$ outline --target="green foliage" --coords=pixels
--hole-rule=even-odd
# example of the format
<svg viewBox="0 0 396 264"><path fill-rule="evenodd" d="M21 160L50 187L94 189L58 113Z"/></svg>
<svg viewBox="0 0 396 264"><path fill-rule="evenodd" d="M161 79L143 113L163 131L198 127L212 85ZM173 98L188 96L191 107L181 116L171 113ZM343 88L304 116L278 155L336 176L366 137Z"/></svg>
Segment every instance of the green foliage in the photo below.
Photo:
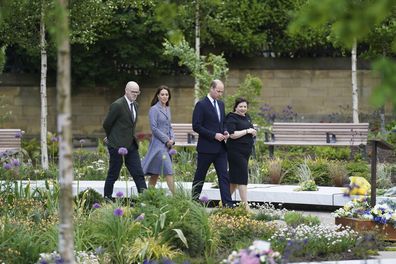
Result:
<svg viewBox="0 0 396 264"><path fill-rule="evenodd" d="M292 32L302 31L305 27L319 28L330 23L331 27L331 33L335 36L336 40L342 43L345 47L350 48L355 40L359 42L367 36L372 28L378 25L387 17L391 14L394 4L392 0L371 1L367 0L343 0L339 1L329 0L325 0L320 2L314 1L308 1L307 4L302 7L295 19L290 25L289 30Z"/></svg>
<svg viewBox="0 0 396 264"><path fill-rule="evenodd" d="M394 0L381 0L377 1L363 0L326 0L322 1L309 1L301 9L288 28L291 33L304 32L306 28L312 28L316 29L325 26L330 25L332 42L350 50L356 41L359 43L366 40L368 43L372 42L369 37L375 37L374 45L379 41L382 43L392 43L391 47L393 54L396 50L396 38L394 20L396 6ZM395 93L395 86L396 80L394 74L392 74L395 70L395 62L388 59L377 59L373 65L375 70L382 78L381 83L373 94L373 103L378 106L381 106L388 102L392 103L396 108ZM381 46L377 54L381 56L385 55L389 55L390 51L388 47ZM382 35L374 35L373 33L379 30L381 32L380 28L387 32ZM388 39L380 38L388 35Z"/></svg>
<svg viewBox="0 0 396 264"><path fill-rule="evenodd" d="M322 159L316 158L318 159L309 160L308 163L310 169L312 173L312 176L316 184L320 186L331 186L332 184L332 179L330 178L328 166L329 162L327 159Z"/></svg>
<svg viewBox="0 0 396 264"><path fill-rule="evenodd" d="M195 53L194 49L189 46L188 42L183 39L180 43L173 44L166 39L163 45L165 49L164 54L172 57L176 57L180 60L179 65L185 66L190 70L193 77L199 81L199 97L205 96L208 92L210 87L210 83L215 79L222 79L226 78L228 72L227 61L223 57L223 55L215 55L211 53L207 56L201 56L198 58Z"/></svg>
<svg viewBox="0 0 396 264"><path fill-rule="evenodd" d="M42 225L34 225L29 227L29 222L10 221L9 219L0 218L1 223L0 228L0 261L3 263L34 263L37 261L38 257L41 252L49 252L55 249L55 245L49 241L44 241L43 238L45 235L45 230Z"/></svg>
<svg viewBox="0 0 396 264"><path fill-rule="evenodd" d="M127 207L121 207L119 203L112 203L110 204L105 204L100 208L96 209L91 213L85 226L89 228L86 235L90 242L95 248L101 246L109 253L113 263L128 263L128 259L127 254L130 250L135 240L143 232L141 223L134 220L132 210ZM124 214L121 216L116 216L113 212L117 209L122 209Z"/></svg>
<svg viewBox="0 0 396 264"><path fill-rule="evenodd" d="M79 205L82 206L85 211L87 211L92 210L94 203L103 204L104 200L103 196L98 192L95 190L91 188L89 188L79 193L74 199L76 203L79 201L80 201Z"/></svg>
<svg viewBox="0 0 396 264"><path fill-rule="evenodd" d="M135 207L137 211L145 214L145 220L143 223L146 227L151 228L157 226L158 230L158 217L163 214L163 223L162 223L160 239L165 242L166 241L171 245L182 250L192 256L194 256L213 253L216 247L216 239L211 228L209 226L208 217L205 208L194 202L182 191L178 190L173 197L166 196L164 190L150 188L138 197ZM181 240L179 236L176 236L175 229L181 230L189 247Z"/></svg>
<svg viewBox="0 0 396 264"><path fill-rule="evenodd" d="M370 181L370 169L368 164L364 161L353 161L355 162L350 162L346 164L346 168L348 172L348 176L353 176L362 177L369 181Z"/></svg>
<svg viewBox="0 0 396 264"><path fill-rule="evenodd" d="M311 226L312 225L319 225L320 223L319 217L311 215L305 216L300 212L290 211L289 211L284 214L284 221L289 225L293 227L303 224Z"/></svg>
<svg viewBox="0 0 396 264"><path fill-rule="evenodd" d="M12 111L8 109L10 105L8 101L6 100L4 95L0 95L0 125L3 125L4 122L9 121L12 117ZM1 59L1 51L0 53L0 61ZM1 60L0 62L0 68L1 66ZM1 72L1 67L0 69L0 74Z"/></svg>
<svg viewBox="0 0 396 264"><path fill-rule="evenodd" d="M1 47L0 45L0 73L2 73L5 62L5 49L6 47L5 46Z"/></svg>
<svg viewBox="0 0 396 264"><path fill-rule="evenodd" d="M350 155L350 148L348 147L337 147L321 146L317 146L315 147L314 148L314 152L315 156L321 158L331 160L344 160L349 159Z"/></svg>
<svg viewBox="0 0 396 264"><path fill-rule="evenodd" d="M373 63L373 69L381 78L381 82L374 90L372 97L372 103L376 106L382 106L388 103L392 104L396 111L396 77L394 73L396 70L396 64L395 60L387 58L382 58ZM396 44L396 39L395 42Z"/></svg>

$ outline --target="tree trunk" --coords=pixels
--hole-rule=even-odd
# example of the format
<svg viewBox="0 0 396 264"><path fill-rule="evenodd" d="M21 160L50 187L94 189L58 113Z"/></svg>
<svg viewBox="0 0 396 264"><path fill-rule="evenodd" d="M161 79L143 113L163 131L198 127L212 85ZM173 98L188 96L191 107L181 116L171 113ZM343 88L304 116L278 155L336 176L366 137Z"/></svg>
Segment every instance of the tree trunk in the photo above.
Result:
<svg viewBox="0 0 396 264"><path fill-rule="evenodd" d="M72 151L71 109L71 89L70 84L71 80L70 71L70 54L69 31L67 11L67 0L58 0L60 7L59 21L57 25L58 43L58 53L57 57L58 61L57 74L57 109L58 113L57 120L59 138L59 181L60 187L59 210L60 221L59 232L59 251L64 262L62 263L74 263L73 222L73 207L72 184L73 180Z"/></svg>
<svg viewBox="0 0 396 264"><path fill-rule="evenodd" d="M196 4L195 23L195 51L197 58L197 62L199 65L200 60L200 17L199 4L199 0L196 0ZM194 91L194 105L198 102L200 94L199 89L200 91L200 85L199 80L196 76L195 78ZM200 66L198 65L197 65L198 68Z"/></svg>
<svg viewBox="0 0 396 264"><path fill-rule="evenodd" d="M357 73L356 69L357 57L356 55L357 51L357 42L355 39L353 44L352 51L352 109L353 119L353 123L359 123L359 119L358 102L358 96L357 77Z"/></svg>
<svg viewBox="0 0 396 264"><path fill-rule="evenodd" d="M47 57L46 46L45 31L44 10L44 6L42 6L41 14L40 27L40 36L41 58L41 77L40 84L41 106L41 163L43 170L48 170L48 159L47 136L47 96L46 89L47 67Z"/></svg>

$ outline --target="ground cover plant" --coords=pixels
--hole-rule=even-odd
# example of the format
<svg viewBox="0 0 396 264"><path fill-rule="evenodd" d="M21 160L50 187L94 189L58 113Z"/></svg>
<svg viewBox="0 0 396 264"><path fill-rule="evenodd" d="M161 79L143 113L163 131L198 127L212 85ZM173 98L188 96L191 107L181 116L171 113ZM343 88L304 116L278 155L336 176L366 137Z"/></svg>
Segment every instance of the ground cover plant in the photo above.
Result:
<svg viewBox="0 0 396 264"><path fill-rule="evenodd" d="M254 240L267 241L271 242L271 248L280 253L275 255L279 260L292 259L300 259L305 260L331 257L335 259L347 256L351 258L363 257L362 251L349 246L356 244L361 235L356 233L334 230L329 231L318 223L318 218L303 216L299 213L276 208L270 204L262 205L253 213L242 206L234 208L220 208L208 210L205 203L196 203L185 191L178 189L175 196L171 196L159 189L148 189L144 194L134 198L134 206L131 207L123 193L119 192L115 202L105 202L94 190L88 190L75 198L74 211L74 235L76 255L80 259L80 263L137 263L146 260L171 263L218 263L232 255L238 259L247 252ZM58 263L57 242L58 209L57 202L59 191L56 182L48 182L46 186L38 191L22 190L24 194L18 196L9 189L1 189L0 196L1 213L0 220L0 250L1 261L5 263L34 263L45 260L49 263ZM294 242L304 249L294 252L287 241L291 236L300 242ZM370 254L379 248L379 244L369 250ZM260 252L269 258L269 250ZM324 232L323 236L311 236L319 232ZM303 239L308 241L301 245Z"/></svg>

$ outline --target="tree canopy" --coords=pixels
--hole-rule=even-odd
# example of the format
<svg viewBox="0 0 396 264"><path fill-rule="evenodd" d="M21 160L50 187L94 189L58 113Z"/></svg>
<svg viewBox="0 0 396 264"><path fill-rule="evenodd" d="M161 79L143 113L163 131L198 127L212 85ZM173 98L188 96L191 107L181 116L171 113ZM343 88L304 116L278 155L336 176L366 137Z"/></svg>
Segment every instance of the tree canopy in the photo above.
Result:
<svg viewBox="0 0 396 264"><path fill-rule="evenodd" d="M163 74L171 74L187 71L165 55L163 43L165 39L180 39L183 35L190 46L194 46L195 5L199 3L200 9L199 15L201 26L201 54L223 54L227 60L234 57L330 57L349 56L350 49L346 48L344 41L350 41L351 32L364 32L364 37L359 38L358 55L370 58L383 54L394 57L395 53L393 38L396 34L396 11L392 0L366 1L368 0L339 1L325 0L321 1L299 0L193 0L167 0L136 1L128 0L70 0L70 7L73 86L82 86L102 84L115 86L130 78L138 79ZM0 25L0 46L7 44L5 71L12 72L39 72L38 40L38 23L40 16L40 0L16 0L7 2L14 6ZM300 31L290 32L288 26L300 12L306 12L304 20L297 20L302 26L308 19L316 21L314 27L305 27ZM54 72L56 56L53 47L49 42L49 73ZM350 15L354 18L369 17L365 20L343 27L343 23ZM316 2L317 9L307 10L306 5ZM383 19L376 18L375 13L387 12ZM52 19L49 15L47 23L51 25ZM367 8L353 8L353 4ZM319 12L327 16L321 19ZM344 11L353 9L351 14ZM53 1L45 0L49 5ZM336 20L341 22L331 23Z"/></svg>

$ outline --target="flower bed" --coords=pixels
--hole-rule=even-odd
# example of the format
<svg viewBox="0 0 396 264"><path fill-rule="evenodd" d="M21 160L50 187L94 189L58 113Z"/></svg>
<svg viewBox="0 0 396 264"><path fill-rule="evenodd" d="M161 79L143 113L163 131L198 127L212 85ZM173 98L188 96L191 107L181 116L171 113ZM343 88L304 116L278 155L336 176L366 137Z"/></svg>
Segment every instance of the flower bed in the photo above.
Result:
<svg viewBox="0 0 396 264"><path fill-rule="evenodd" d="M367 197L361 197L361 198L350 201L343 207L334 212L335 220L336 225L349 226L356 231L364 231L375 230L382 234L386 240L396 241L396 228L395 230L396 222L396 205L393 201L387 200L383 201L372 208L370 206Z"/></svg>
<svg viewBox="0 0 396 264"><path fill-rule="evenodd" d="M336 217L338 218L335 218L335 224L337 225L341 225L346 227L350 227L352 229L356 231L370 231L375 230L381 234L384 238L385 240L392 241L396 241L396 230L394 226L389 224L379 224L371 220L360 219L358 218Z"/></svg>

